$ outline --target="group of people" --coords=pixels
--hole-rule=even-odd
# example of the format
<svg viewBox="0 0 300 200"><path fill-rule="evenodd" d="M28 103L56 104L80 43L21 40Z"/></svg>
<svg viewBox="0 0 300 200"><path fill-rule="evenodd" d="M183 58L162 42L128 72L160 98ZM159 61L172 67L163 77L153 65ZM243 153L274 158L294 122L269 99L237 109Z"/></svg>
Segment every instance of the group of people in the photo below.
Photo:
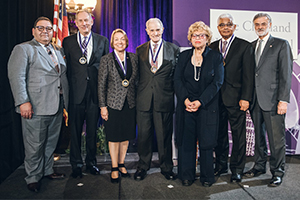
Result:
<svg viewBox="0 0 300 200"><path fill-rule="evenodd" d="M63 48L51 43L53 32L52 21L45 17L41 17L36 20L32 32L34 38L30 41L17 45L13 50L8 63L8 74L17 112L21 114L25 157L26 182L29 190L39 192L42 177L53 179L63 179L65 175L53 171L53 155L58 139L62 122L62 111L65 107L69 113L69 124L71 132L70 151L70 160L73 178L82 177L82 169L84 165L81 154L81 137L84 120L86 124L86 155L85 160L86 170L94 175L100 174L96 159L96 132L100 114L103 121L111 159L111 170L110 179L112 183L118 183L121 177L131 177L124 164L129 140L136 138L136 124L139 130L137 135L139 162L134 176L134 180L143 180L146 176L151 164L153 150L152 145L154 134L156 135L161 173L167 180L175 180L178 176L173 171L172 148L174 101L174 92L177 98L175 138L178 149L178 175L184 186L190 186L195 180L196 155L198 141L200 164L200 181L204 187L210 187L221 174L228 172L228 155L229 151L228 132L228 120L232 131L233 146L230 159L231 181L241 182L242 176L253 177L266 172L267 150L265 131L267 131L271 153L270 162L270 169L273 176L269 185L278 186L282 183L285 161L285 126L284 121L291 86L292 56L288 42L271 36L269 32L272 22L270 16L265 13L258 13L252 21L258 38L252 44L235 36L234 32L236 27L230 14L221 14L218 19L218 29L222 39L211 43L212 33L209 27L202 21L195 22L189 27L187 37L193 48L181 52L178 46L162 39L164 28L162 22L157 18L151 18L146 23L146 32L151 40L136 48L136 54L126 51L129 42L126 32L118 28L111 33L110 45L114 52L109 53L109 39L91 31L93 23L92 15L86 10L79 10L75 16L75 22L79 32L64 39ZM255 129L255 165L250 171L243 173L246 160L246 110L251 113ZM214 150L216 156L215 167L213 154Z"/></svg>

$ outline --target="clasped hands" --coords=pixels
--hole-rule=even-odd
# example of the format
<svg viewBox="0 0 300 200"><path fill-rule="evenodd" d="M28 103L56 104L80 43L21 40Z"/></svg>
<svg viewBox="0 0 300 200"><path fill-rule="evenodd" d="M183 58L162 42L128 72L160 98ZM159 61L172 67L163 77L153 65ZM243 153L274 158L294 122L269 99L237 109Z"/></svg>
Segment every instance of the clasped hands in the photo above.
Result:
<svg viewBox="0 0 300 200"><path fill-rule="evenodd" d="M198 100L192 101L192 102L187 98L184 102L184 103L186 107L186 111L191 112L196 112L198 110L201 105L200 101Z"/></svg>

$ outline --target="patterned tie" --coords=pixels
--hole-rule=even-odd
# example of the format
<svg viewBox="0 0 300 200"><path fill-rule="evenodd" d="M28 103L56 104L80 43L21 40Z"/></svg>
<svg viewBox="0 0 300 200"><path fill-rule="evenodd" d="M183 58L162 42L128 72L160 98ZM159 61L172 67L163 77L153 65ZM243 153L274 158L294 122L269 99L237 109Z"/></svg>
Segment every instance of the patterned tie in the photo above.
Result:
<svg viewBox="0 0 300 200"><path fill-rule="evenodd" d="M223 55L224 54L226 50L227 41L223 41L222 50Z"/></svg>
<svg viewBox="0 0 300 200"><path fill-rule="evenodd" d="M82 46L84 50L84 54L83 54L86 59L87 57L87 36L85 36L83 42L82 41Z"/></svg>
<svg viewBox="0 0 300 200"><path fill-rule="evenodd" d="M53 62L55 66L55 68L57 71L58 73L59 71L59 67L58 62L54 55L53 55L49 45L47 45L46 47L45 45L48 54Z"/></svg>
<svg viewBox="0 0 300 200"><path fill-rule="evenodd" d="M256 65L258 65L261 55L262 46L261 48L262 44L262 41L264 40L259 40L258 48L257 49L255 55Z"/></svg>
<svg viewBox="0 0 300 200"><path fill-rule="evenodd" d="M151 70L153 73L157 73L156 72L158 68L158 60L157 58L155 62L153 62L153 58L152 57L151 62ZM154 58L155 56L155 54L157 50L158 45L156 42L154 45L153 52L153 56Z"/></svg>

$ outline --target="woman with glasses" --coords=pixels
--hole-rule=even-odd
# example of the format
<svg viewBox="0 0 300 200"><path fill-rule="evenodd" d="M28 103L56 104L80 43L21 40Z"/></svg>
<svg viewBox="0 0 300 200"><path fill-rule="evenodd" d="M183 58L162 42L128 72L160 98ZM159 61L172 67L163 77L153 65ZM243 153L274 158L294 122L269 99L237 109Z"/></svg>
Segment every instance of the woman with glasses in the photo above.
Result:
<svg viewBox="0 0 300 200"><path fill-rule="evenodd" d="M112 32L111 39L111 46L114 50L113 52L102 57L99 68L98 83L99 104L101 111L101 116L104 120L104 129L109 146L109 150L112 162L111 183L119 183L119 172L122 177L130 177L130 175L127 171L124 165L124 162L130 139L134 139L136 135L136 112L135 108L136 102L135 102L138 73L138 59L136 55L125 50L128 46L128 38L125 32L121 29L117 29Z"/></svg>
<svg viewBox="0 0 300 200"><path fill-rule="evenodd" d="M211 43L212 34L210 28L201 21L190 25L188 32L188 39L192 45L192 49L184 51L179 55L178 63L175 70L174 79L175 92L177 97L176 122L176 137L178 148L178 177L181 179L184 186L189 186L195 181L196 164L197 142L198 140L200 155L200 181L204 187L209 187L215 182L213 162L213 148L217 145L218 117L218 92L223 82L224 71L223 66L223 60L222 56L219 52L211 50L207 45Z"/></svg>

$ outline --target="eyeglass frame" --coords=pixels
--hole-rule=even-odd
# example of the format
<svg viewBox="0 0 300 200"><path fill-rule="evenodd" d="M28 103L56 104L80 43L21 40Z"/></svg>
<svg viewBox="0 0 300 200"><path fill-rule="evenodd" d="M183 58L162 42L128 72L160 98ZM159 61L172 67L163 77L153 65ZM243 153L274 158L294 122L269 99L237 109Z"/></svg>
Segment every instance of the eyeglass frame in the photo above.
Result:
<svg viewBox="0 0 300 200"><path fill-rule="evenodd" d="M222 23L218 25L218 27L223 28L225 28L225 26L229 28L233 27L235 25L233 23L229 23L225 24L226 23Z"/></svg>
<svg viewBox="0 0 300 200"><path fill-rule="evenodd" d="M200 39L204 39L204 38L208 37L208 35L203 33L201 34L193 34L190 36L194 39L197 39L199 36Z"/></svg>
<svg viewBox="0 0 300 200"><path fill-rule="evenodd" d="M51 26L45 26L47 27L41 26L36 26L35 28L41 32L42 32L46 29L47 32L51 32L53 29L53 27Z"/></svg>

